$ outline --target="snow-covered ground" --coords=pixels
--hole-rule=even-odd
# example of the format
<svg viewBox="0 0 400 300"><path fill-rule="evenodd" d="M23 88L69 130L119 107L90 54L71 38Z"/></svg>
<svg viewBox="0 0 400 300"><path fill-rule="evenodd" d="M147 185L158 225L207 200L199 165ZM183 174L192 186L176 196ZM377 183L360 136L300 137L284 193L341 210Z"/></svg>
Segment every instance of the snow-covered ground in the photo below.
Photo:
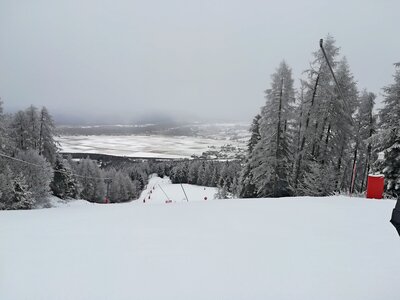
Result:
<svg viewBox="0 0 400 300"><path fill-rule="evenodd" d="M0 211L0 299L12 300L75 299L89 300L116 299L228 299L287 299L394 300L399 299L400 239L388 221L395 202L389 200L381 201L344 197L313 198L309 197L273 199L229 200L213 200L215 190L184 185L190 202L186 201L180 185L172 185L165 179L153 178L139 201L123 204L103 205L77 201L51 209L27 211ZM150 200L143 203L143 198L150 196ZM167 197L174 202L165 204Z"/></svg>
<svg viewBox="0 0 400 300"><path fill-rule="evenodd" d="M147 187L141 194L139 200L132 203L165 203L188 202L194 202L201 201L214 200L217 192L217 188L204 187L187 184L172 184L168 177L164 178L153 176L149 181Z"/></svg>
<svg viewBox="0 0 400 300"><path fill-rule="evenodd" d="M111 155L132 157L181 158L190 158L192 154L200 155L205 151L209 150L210 145L219 148L227 144L244 147L245 144L229 140L205 138L201 137L146 135L123 135L119 136L109 135L90 135L88 136L61 136L56 140L60 143L61 151L68 153L98 153Z"/></svg>

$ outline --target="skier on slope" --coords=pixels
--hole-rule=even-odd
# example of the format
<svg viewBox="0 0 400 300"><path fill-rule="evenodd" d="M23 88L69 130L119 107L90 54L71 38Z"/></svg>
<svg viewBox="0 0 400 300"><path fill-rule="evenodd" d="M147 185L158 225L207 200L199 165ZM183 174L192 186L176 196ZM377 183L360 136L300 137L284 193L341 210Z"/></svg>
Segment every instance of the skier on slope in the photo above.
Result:
<svg viewBox="0 0 400 300"><path fill-rule="evenodd" d="M400 198L399 196L395 207L393 210L391 221L391 222L394 226L400 235Z"/></svg>

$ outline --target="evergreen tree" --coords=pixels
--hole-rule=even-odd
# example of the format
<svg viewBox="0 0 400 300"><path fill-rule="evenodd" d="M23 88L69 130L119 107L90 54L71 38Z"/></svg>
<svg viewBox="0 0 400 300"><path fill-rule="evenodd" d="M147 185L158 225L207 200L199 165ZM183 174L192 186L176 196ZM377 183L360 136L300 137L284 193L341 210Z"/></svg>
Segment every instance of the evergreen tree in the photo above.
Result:
<svg viewBox="0 0 400 300"><path fill-rule="evenodd" d="M25 111L27 131L27 136L26 145L28 149L37 150L39 146L39 127L40 129L39 121L39 117L37 108L32 105L25 110Z"/></svg>
<svg viewBox="0 0 400 300"><path fill-rule="evenodd" d="M313 196L328 196L334 194L335 186L335 180L336 176L334 167L330 165L322 165L316 162L312 162L309 164L310 168L309 171L305 173L303 182L302 180L297 191L298 195Z"/></svg>
<svg viewBox="0 0 400 300"><path fill-rule="evenodd" d="M53 120L46 107L43 107L40 112L39 122L38 153L46 158L51 164L55 164L56 154L58 150L58 146L54 138L55 136L55 126Z"/></svg>
<svg viewBox="0 0 400 300"><path fill-rule="evenodd" d="M314 63L315 67L308 71L310 80L307 84L308 88L305 97L310 99L305 117L302 122L303 126L296 159L294 178L296 188L300 182L302 191L310 181L305 178L319 178L328 171L333 169L335 174L334 185L328 185L333 189L326 194L330 194L335 190L340 190L347 187L351 177L351 170L349 166L352 160L352 153L354 149L349 148L352 144L354 135L354 126L353 117L358 104L358 94L355 82L345 58L338 60L339 50L335 45L334 39L328 35L324 46L329 61L334 70L340 88L338 88L321 51L314 53L315 59ZM315 167L314 163L319 163L320 167ZM312 185L305 189L313 189Z"/></svg>
<svg viewBox="0 0 400 300"><path fill-rule="evenodd" d="M394 79L395 82L383 88L384 94L384 106L379 113L380 121L379 125L381 130L378 134L380 139L379 142L379 150L384 151L385 157L382 171L385 176L386 189L386 193L394 197L400 197L400 116L400 70L399 68L395 70Z"/></svg>
<svg viewBox="0 0 400 300"><path fill-rule="evenodd" d="M202 186L206 186L207 184L207 177L208 175L206 174L205 163L203 162L199 165L197 177L197 181L196 184Z"/></svg>
<svg viewBox="0 0 400 300"><path fill-rule="evenodd" d="M14 116L11 124L12 136L14 143L19 150L28 150L28 124L26 116L24 112L22 111L18 111ZM14 152L16 152L15 149Z"/></svg>
<svg viewBox="0 0 400 300"><path fill-rule="evenodd" d="M290 113L294 99L294 91L291 70L284 61L282 62L276 72L272 76L272 80L271 89L266 91L266 104L262 109L259 129L261 138L252 151L249 163L253 168L251 170L254 184L257 191L257 196L262 197L266 197L271 196L276 197L287 196L291 194L290 177L290 171L292 158L288 148L292 140L292 136L288 126L290 122Z"/></svg>
<svg viewBox="0 0 400 300"><path fill-rule="evenodd" d="M7 120L5 113L4 115L3 107L3 103L0 98L0 151L4 153L5 152L9 152L10 148L12 148L9 136Z"/></svg>
<svg viewBox="0 0 400 300"><path fill-rule="evenodd" d="M213 162L207 161L205 164L204 172L204 176L202 184L204 186L212 186L211 183L213 173L214 169Z"/></svg>
<svg viewBox="0 0 400 300"><path fill-rule="evenodd" d="M210 186L212 187L216 187L218 183L219 175L219 164L215 164L213 167L213 169L210 181Z"/></svg>
<svg viewBox="0 0 400 300"><path fill-rule="evenodd" d="M228 189L226 183L222 183L224 184L222 186L218 186L217 194L215 196L216 199L227 199L228 197Z"/></svg>
<svg viewBox="0 0 400 300"><path fill-rule="evenodd" d="M46 205L47 201L50 191L50 183L53 177L53 170L50 164L43 157L38 155L34 150L29 150L17 153L17 158L28 163L15 163L15 170L13 170L15 174L23 174L29 192L31 192L32 196L35 200L35 205Z"/></svg>
<svg viewBox="0 0 400 300"><path fill-rule="evenodd" d="M240 188L239 179L238 177L234 177L233 182L231 188L232 195L235 199L236 198L239 196Z"/></svg>
<svg viewBox="0 0 400 300"><path fill-rule="evenodd" d="M228 166L229 162L227 160L223 165L220 171L220 175L218 180L217 187L221 188L224 187L225 187L227 191L229 187L229 183Z"/></svg>
<svg viewBox="0 0 400 300"><path fill-rule="evenodd" d="M310 69L306 71L307 79L302 81L302 90L300 102L302 104L301 111L301 130L297 133L298 137L297 149L295 157L293 183L295 190L301 182L302 183L305 173L317 169L310 166L312 162L318 159L319 150L323 143L330 139L331 129L328 124L330 115L328 113L331 109L331 105L335 92L334 82L327 63L321 49L313 53L314 58ZM332 36L328 35L324 42L324 46L328 60L334 69L337 64L337 57L339 54L339 48L335 46L335 41Z"/></svg>
<svg viewBox="0 0 400 300"><path fill-rule="evenodd" d="M355 118L354 138L355 144L354 148L352 170L355 170L354 187L354 191L363 192L366 184L367 175L370 169L374 154L370 139L376 131L376 117L373 112L373 108L375 103L375 94L363 90L359 99L359 108Z"/></svg>
<svg viewBox="0 0 400 300"><path fill-rule="evenodd" d="M59 156L57 156L54 167L55 173L54 171L54 176L52 182L50 183L50 187L53 194L54 195L62 199L72 198L76 198L78 195L78 186L77 182L72 173L71 168L66 160L64 160Z"/></svg>
<svg viewBox="0 0 400 300"><path fill-rule="evenodd" d="M189 164L188 175L188 183L193 184L197 184L198 180L198 176L199 170L201 164L199 161L195 161Z"/></svg>
<svg viewBox="0 0 400 300"><path fill-rule="evenodd" d="M355 128L353 118L355 112L358 105L358 93L355 81L350 71L347 61L344 57L337 65L336 75L341 92L341 94L336 86L334 95L329 103L330 108L327 114L328 118L326 134L323 135L323 143L318 146L318 151L317 156L321 164L326 164L335 166L335 173L337 176L335 179L336 185L335 189L339 191L348 188L351 178L351 168L354 150L351 146L355 144L353 140Z"/></svg>
<svg viewBox="0 0 400 300"><path fill-rule="evenodd" d="M0 210L10 209L12 208L14 193L14 187L13 178L14 176L9 166L8 165L4 165L2 161L0 160L2 163L0 177Z"/></svg>
<svg viewBox="0 0 400 300"><path fill-rule="evenodd" d="M16 176L13 181L12 202L11 210L12 209L31 209L34 207L35 201L32 196L32 194L28 189L27 185L24 182L24 177L22 176Z"/></svg>
<svg viewBox="0 0 400 300"><path fill-rule="evenodd" d="M80 191L80 198L93 202L103 202L105 195L105 190L104 177L99 167L96 163L88 158L87 158L80 161L78 168L78 174L82 177L79 177Z"/></svg>
<svg viewBox="0 0 400 300"><path fill-rule="evenodd" d="M0 210L28 209L34 208L35 203L32 194L28 189L23 174L15 176L9 166L6 166L0 174Z"/></svg>
<svg viewBox="0 0 400 300"><path fill-rule="evenodd" d="M127 174L119 171L111 170L106 175L111 178L112 178L112 182L110 186L110 193L109 197L111 202L125 202L131 200L137 196L136 186L133 183Z"/></svg>
<svg viewBox="0 0 400 300"><path fill-rule="evenodd" d="M294 106L294 115L295 115L293 127L294 133L294 137L291 150L293 153L297 153L300 151L302 132L303 134L304 122L305 110L306 102L305 98L306 84L304 80L300 80L300 88L298 93L297 94L296 98L296 102Z"/></svg>
<svg viewBox="0 0 400 300"><path fill-rule="evenodd" d="M246 160L242 169L240 173L240 179L238 185L238 195L242 198L252 198L257 197L257 190L253 180L253 175L252 171L255 166L252 166L251 163L254 162L252 158L252 154L255 147L261 138L259 129L261 116L262 115L258 114L254 118L252 124L250 128L251 135L249 141L247 145L247 155Z"/></svg>
<svg viewBox="0 0 400 300"><path fill-rule="evenodd" d="M133 180L132 183L133 190L133 194L132 198L134 199L138 199L140 195L142 190L141 190L139 181L137 180Z"/></svg>
<svg viewBox="0 0 400 300"><path fill-rule="evenodd" d="M257 114L253 119L250 129L250 131L251 135L248 143L247 146L248 153L251 153L258 142L261 138L259 127L260 127L260 123L261 115L259 114Z"/></svg>
<svg viewBox="0 0 400 300"><path fill-rule="evenodd" d="M130 177L132 181L137 181L140 183L140 187L141 191L146 185L148 181L148 177L150 174L150 173L146 166L140 165L142 166L137 166L130 168L128 172Z"/></svg>
<svg viewBox="0 0 400 300"><path fill-rule="evenodd" d="M185 163L177 163L171 170L171 181L174 183L187 183L188 181L187 167Z"/></svg>

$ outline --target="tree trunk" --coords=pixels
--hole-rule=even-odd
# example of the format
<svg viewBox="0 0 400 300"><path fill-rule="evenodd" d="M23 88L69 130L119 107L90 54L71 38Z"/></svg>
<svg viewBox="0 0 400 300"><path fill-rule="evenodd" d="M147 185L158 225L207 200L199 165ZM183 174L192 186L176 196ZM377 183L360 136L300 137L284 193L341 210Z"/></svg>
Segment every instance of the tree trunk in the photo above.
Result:
<svg viewBox="0 0 400 300"><path fill-rule="evenodd" d="M321 132L319 136L319 138L316 144L315 154L315 158L318 159L320 159L320 153L321 143L323 139L324 135L325 128L328 117L325 117L323 121L322 126Z"/></svg>
<svg viewBox="0 0 400 300"><path fill-rule="evenodd" d="M338 190L340 190L339 183L340 172L342 164L343 155L345 148L345 139L343 139L343 141L339 155L336 170L337 172L335 186L336 186Z"/></svg>
<svg viewBox="0 0 400 300"><path fill-rule="evenodd" d="M43 131L43 126L44 120L43 111L41 114L40 124L39 139L39 144L38 148L39 155L42 155L43 147L42 147Z"/></svg>
<svg viewBox="0 0 400 300"><path fill-rule="evenodd" d="M331 128L331 124L329 123L327 131L326 139L325 140L324 151L322 161L322 165L324 165L326 157L328 145L330 134Z"/></svg>
<svg viewBox="0 0 400 300"><path fill-rule="evenodd" d="M349 190L351 195L354 191L353 181L354 182L355 182L356 174L356 172L354 172L354 169L356 166L357 157L359 144L358 139L357 137L356 145L355 146L353 159L352 170L352 174L350 182L350 186Z"/></svg>
<svg viewBox="0 0 400 300"><path fill-rule="evenodd" d="M304 150L306 135L308 128L312 109L314 105L315 98L319 80L319 72L318 74L315 83L311 100L311 104L309 110L308 109L305 127L302 139L300 146L299 152L296 164L296 168L294 182L294 188L297 188L298 184L298 181L300 173L301 164L303 155L302 156L302 151Z"/></svg>
<svg viewBox="0 0 400 300"><path fill-rule="evenodd" d="M361 190L362 192L364 188L364 184L366 185L367 178L370 168L370 163L372 152L372 147L371 143L368 143L367 150L367 154L365 171L363 177L361 186ZM370 111L369 120L369 138L372 136L374 131L373 126L373 119L372 110Z"/></svg>
<svg viewBox="0 0 400 300"><path fill-rule="evenodd" d="M303 90L302 92L300 108L299 125L299 127L297 135L298 135L297 142L297 147L298 151L300 150L301 138L302 121L303 113L303 105L304 101L303 96Z"/></svg>
<svg viewBox="0 0 400 300"><path fill-rule="evenodd" d="M278 180L278 162L280 150L281 129L281 117L282 105L282 101L283 89L284 79L282 78L281 82L281 86L279 98L278 116L277 129L277 134L276 149L275 160L276 158L275 175L274 192L274 196L276 196L276 188Z"/></svg>
<svg viewBox="0 0 400 300"><path fill-rule="evenodd" d="M361 193L364 189L364 186L366 186L366 183L368 175L370 168L370 163L372 148L370 142L368 145L367 155L366 159L364 172L362 181L361 186Z"/></svg>

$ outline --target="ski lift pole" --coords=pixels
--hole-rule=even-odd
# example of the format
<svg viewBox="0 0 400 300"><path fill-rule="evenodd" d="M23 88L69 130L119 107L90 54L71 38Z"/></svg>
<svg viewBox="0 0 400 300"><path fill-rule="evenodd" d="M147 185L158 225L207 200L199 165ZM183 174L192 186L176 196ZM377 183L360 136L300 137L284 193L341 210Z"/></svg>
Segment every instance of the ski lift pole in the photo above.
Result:
<svg viewBox="0 0 400 300"><path fill-rule="evenodd" d="M320 47L321 49L328 66L335 83L336 86L339 92L341 100L342 100L346 108L348 108L348 104L345 100L342 90L334 73L333 69L323 46L323 39L320 39ZM353 119L351 118L349 118L350 123L353 125Z"/></svg>
<svg viewBox="0 0 400 300"><path fill-rule="evenodd" d="M342 99L343 102L344 100L344 99L342 91L337 80L332 67L330 63L324 48L323 45L323 39L320 39L320 47L323 53L324 57L326 61L330 71L334 79L336 85L338 89L340 96Z"/></svg>
<svg viewBox="0 0 400 300"><path fill-rule="evenodd" d="M184 189L182 184L180 184L184 194L187 201L188 202L189 201L187 195L185 191L185 189Z"/></svg>
<svg viewBox="0 0 400 300"><path fill-rule="evenodd" d="M167 194L166 193L158 183L158 185L159 187L166 197L168 201L169 199L169 198Z"/></svg>

